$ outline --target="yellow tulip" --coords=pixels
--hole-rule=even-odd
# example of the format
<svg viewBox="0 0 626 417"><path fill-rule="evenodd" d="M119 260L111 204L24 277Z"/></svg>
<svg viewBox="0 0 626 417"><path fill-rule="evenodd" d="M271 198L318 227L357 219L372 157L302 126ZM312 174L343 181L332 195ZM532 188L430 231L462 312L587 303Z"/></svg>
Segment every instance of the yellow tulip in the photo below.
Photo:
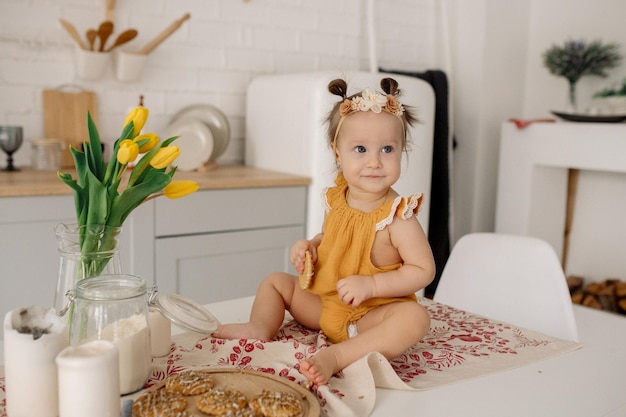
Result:
<svg viewBox="0 0 626 417"><path fill-rule="evenodd" d="M170 183L163 189L163 193L167 198L174 199L180 198L190 194L200 189L196 181L184 180L182 181L175 181Z"/></svg>
<svg viewBox="0 0 626 417"><path fill-rule="evenodd" d="M145 133L147 134L142 134L134 138L134 142L137 143L140 141L148 139L148 141L139 147L139 153L145 153L153 149L160 140L156 133Z"/></svg>
<svg viewBox="0 0 626 417"><path fill-rule="evenodd" d="M130 111L127 116L123 124L122 128L124 128L132 121L134 126L133 131L133 137L137 136L143 128L147 119L149 113L148 109L141 106L139 106Z"/></svg>
<svg viewBox="0 0 626 417"><path fill-rule="evenodd" d="M117 159L120 164L125 165L135 160L139 153L139 148L137 144L132 140L127 139L120 142L117 154Z"/></svg>
<svg viewBox="0 0 626 417"><path fill-rule="evenodd" d="M150 161L151 166L156 169L162 169L168 166L180 155L180 151L178 146L167 146L158 150L158 151Z"/></svg>

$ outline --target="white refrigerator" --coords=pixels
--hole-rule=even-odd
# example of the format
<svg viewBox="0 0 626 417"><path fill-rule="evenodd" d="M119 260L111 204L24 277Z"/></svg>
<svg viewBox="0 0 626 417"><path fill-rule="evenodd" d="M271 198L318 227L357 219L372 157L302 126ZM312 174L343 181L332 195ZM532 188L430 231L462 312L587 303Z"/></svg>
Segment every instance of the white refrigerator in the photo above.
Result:
<svg viewBox="0 0 626 417"><path fill-rule="evenodd" d="M333 185L336 174L335 162L327 140L325 119L333 104L341 98L328 92L327 85L334 78L343 78L348 82L348 96L367 87L381 91L380 80L388 76L397 80L402 91L399 101L413 108L418 120L408 131L410 151L408 157L403 157L402 176L393 188L401 195L424 193L424 201L417 218L428 233L435 105L434 91L429 83L417 78L394 74L359 72L347 73L329 72L302 73L260 76L252 81L247 91L245 141L245 164L255 167L311 177L311 183L308 189L306 234L308 239L321 231L324 214L321 195L325 188Z"/></svg>

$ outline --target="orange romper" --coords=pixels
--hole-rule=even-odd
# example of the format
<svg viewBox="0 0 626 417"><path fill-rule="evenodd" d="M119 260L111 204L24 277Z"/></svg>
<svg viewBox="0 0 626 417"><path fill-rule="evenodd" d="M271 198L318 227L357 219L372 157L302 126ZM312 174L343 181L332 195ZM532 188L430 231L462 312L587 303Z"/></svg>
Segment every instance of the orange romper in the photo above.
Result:
<svg viewBox="0 0 626 417"><path fill-rule="evenodd" d="M355 307L343 303L337 295L336 284L342 278L353 275L371 275L400 268L402 263L378 267L373 264L370 256L376 232L382 230L393 221L394 215L406 220L416 214L422 202L423 194L415 194L407 198L399 196L392 200L384 203L374 211L367 213L352 208L347 204L346 197L348 185L341 172L335 180L336 186L326 190L326 217L323 229L323 239L317 250L318 257L315 267L315 276L309 291L320 296L322 303L322 311L320 319L320 326L331 342L337 343L348 339L348 325L354 323L376 307L398 301L416 301L415 295L397 298L372 298Z"/></svg>

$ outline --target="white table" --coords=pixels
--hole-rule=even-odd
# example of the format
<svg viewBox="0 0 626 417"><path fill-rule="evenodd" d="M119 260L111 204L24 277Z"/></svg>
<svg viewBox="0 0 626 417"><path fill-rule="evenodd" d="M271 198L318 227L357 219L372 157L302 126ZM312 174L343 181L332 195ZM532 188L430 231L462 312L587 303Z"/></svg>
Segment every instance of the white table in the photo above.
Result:
<svg viewBox="0 0 626 417"><path fill-rule="evenodd" d="M376 405L371 417L408 416L483 417L496 416L518 417L541 416L560 417L626 417L626 317L579 306L574 307L580 338L584 346L579 350L519 368L420 392L376 389ZM239 299L206 305L222 323L247 321L253 297Z"/></svg>
<svg viewBox="0 0 626 417"><path fill-rule="evenodd" d="M376 405L371 417L427 416L432 417L502 417L545 417L626 417L626 317L579 306L574 306L580 339L584 345L581 349L522 367L420 392L376 389ZM247 321L253 297L249 297L210 304L206 307L223 323ZM2 358L0 345L0 363Z"/></svg>

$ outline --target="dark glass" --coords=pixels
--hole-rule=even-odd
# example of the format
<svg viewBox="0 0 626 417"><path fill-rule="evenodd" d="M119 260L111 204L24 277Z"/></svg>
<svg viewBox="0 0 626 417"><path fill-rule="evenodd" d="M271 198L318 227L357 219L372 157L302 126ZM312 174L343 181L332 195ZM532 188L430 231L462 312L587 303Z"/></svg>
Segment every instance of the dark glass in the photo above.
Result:
<svg viewBox="0 0 626 417"><path fill-rule="evenodd" d="M8 155L7 160L7 166L2 170L7 171L17 171L20 170L13 165L13 153L19 149L23 140L23 130L21 126L0 126L0 148Z"/></svg>

